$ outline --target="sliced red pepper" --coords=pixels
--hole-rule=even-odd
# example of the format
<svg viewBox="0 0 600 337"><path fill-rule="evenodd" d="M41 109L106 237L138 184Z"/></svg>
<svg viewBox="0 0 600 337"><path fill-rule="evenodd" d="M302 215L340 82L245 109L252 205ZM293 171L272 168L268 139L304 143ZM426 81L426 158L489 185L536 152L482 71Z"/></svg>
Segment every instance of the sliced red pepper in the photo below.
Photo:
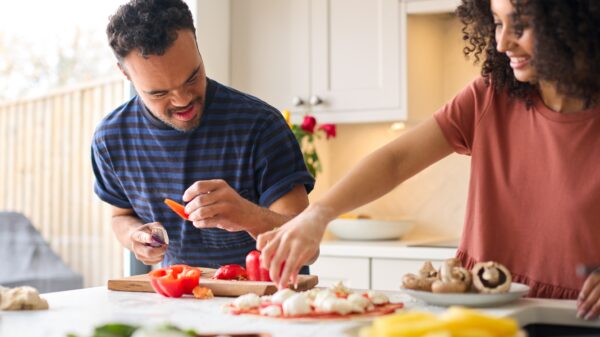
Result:
<svg viewBox="0 0 600 337"><path fill-rule="evenodd" d="M246 270L241 265L233 264L227 264L229 265L224 265L217 269L212 279L229 280L246 280L248 277Z"/></svg>
<svg viewBox="0 0 600 337"><path fill-rule="evenodd" d="M185 211L185 206L182 205L173 200L166 198L165 200L164 198L164 203L168 206L176 213L185 220L189 220L188 217L189 216Z"/></svg>
<svg viewBox="0 0 600 337"><path fill-rule="evenodd" d="M266 281L270 282L271 280L268 270L261 267L261 252L256 250L252 250L246 257L246 270L248 274L248 279L252 281Z"/></svg>
<svg viewBox="0 0 600 337"><path fill-rule="evenodd" d="M160 294L167 297L180 297L184 294L191 294L194 287L198 285L201 273L201 269L183 265L174 265L172 266L151 271L149 274L152 286L155 291Z"/></svg>

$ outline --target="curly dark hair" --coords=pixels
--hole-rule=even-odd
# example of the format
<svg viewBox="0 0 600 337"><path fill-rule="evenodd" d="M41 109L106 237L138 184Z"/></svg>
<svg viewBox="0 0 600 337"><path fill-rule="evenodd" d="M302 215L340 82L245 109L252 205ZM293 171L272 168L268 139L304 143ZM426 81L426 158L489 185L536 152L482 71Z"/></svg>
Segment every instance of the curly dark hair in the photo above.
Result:
<svg viewBox="0 0 600 337"><path fill-rule="evenodd" d="M106 30L110 46L120 63L133 49L138 49L143 57L150 55L163 55L176 39L178 30L186 29L192 31L195 35L195 29L191 12L186 3L181 0L132 0L126 4L120 6L115 14L111 16Z"/></svg>
<svg viewBox="0 0 600 337"><path fill-rule="evenodd" d="M557 82L558 93L584 100L589 107L600 102L600 0L511 0L515 8L514 19L518 34L523 25L520 19L524 14L531 18L530 23L535 32L534 63L538 78L547 81ZM462 4L457 8L456 13L463 24L463 38L468 45L463 49L464 54L474 56L476 64L481 60L481 54L485 52L481 73L487 83L491 82L496 90L507 90L510 95L522 98L531 104L531 94L537 88L532 84L520 82L515 78L506 55L496 50L495 27L489 0L462 0Z"/></svg>

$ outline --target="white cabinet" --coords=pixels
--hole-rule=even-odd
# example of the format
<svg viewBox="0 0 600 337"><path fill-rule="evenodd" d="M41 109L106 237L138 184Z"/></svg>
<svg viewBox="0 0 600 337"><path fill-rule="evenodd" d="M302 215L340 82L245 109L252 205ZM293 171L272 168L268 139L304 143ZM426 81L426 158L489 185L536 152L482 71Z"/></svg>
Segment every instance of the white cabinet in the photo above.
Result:
<svg viewBox="0 0 600 337"><path fill-rule="evenodd" d="M328 287L341 280L347 287L358 289L370 289L370 258L342 257L320 256L314 264L310 266L310 273L318 276L319 280L318 286L323 287Z"/></svg>
<svg viewBox="0 0 600 337"><path fill-rule="evenodd" d="M404 0L406 6L406 10L407 14L423 14L446 13L450 13L454 12L456 8L460 5L461 1L459 0Z"/></svg>
<svg viewBox="0 0 600 337"><path fill-rule="evenodd" d="M401 2L396 0L234 0L231 4L231 84L238 89L252 93L278 108L299 112L315 114L320 122L359 122L403 119L406 113L403 102L404 74L402 56L404 17Z"/></svg>
<svg viewBox="0 0 600 337"><path fill-rule="evenodd" d="M321 255L311 267L311 273L319 276L319 286L327 287L341 280L351 288L394 291L400 289L403 276L408 273L418 273L425 261L431 261L436 269L443 261L456 256L456 248L418 247L412 247L401 241L322 241L321 246Z"/></svg>
<svg viewBox="0 0 600 337"><path fill-rule="evenodd" d="M371 261L371 270L372 288L379 290L399 290L402 283L402 278L405 274L410 273L416 274L421 268L426 260L398 259L393 259L373 258ZM435 267L441 265L442 260L430 260Z"/></svg>

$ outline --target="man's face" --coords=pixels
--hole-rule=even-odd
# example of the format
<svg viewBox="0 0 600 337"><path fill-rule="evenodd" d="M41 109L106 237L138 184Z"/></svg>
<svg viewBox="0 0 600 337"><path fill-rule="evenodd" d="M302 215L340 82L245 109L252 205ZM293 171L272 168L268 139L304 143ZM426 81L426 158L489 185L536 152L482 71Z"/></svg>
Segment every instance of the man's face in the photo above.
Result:
<svg viewBox="0 0 600 337"><path fill-rule="evenodd" d="M182 131L189 131L195 129L199 124L204 105L207 81L202 59L196 46L194 34L188 30L179 30L177 39L164 55L151 55L146 58L142 57L138 51L134 50L125 57L120 67L123 72L132 83L146 106L154 116L176 129Z"/></svg>

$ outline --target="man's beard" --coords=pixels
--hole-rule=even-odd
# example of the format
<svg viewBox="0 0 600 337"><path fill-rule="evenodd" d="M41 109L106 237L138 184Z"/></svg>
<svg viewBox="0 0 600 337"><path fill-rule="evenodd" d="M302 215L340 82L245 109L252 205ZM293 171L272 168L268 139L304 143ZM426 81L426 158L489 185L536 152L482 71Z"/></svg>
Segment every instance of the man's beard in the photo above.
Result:
<svg viewBox="0 0 600 337"><path fill-rule="evenodd" d="M194 123L187 127L183 128L172 123L168 120L163 120L163 122L178 131L183 132L189 132L195 130L199 126L202 113L202 108L203 106L201 97L196 97L189 105L197 106L198 110L196 116L194 116L194 120L185 123ZM173 116L176 110L177 111L185 110L187 107L183 109L167 109L167 116Z"/></svg>

